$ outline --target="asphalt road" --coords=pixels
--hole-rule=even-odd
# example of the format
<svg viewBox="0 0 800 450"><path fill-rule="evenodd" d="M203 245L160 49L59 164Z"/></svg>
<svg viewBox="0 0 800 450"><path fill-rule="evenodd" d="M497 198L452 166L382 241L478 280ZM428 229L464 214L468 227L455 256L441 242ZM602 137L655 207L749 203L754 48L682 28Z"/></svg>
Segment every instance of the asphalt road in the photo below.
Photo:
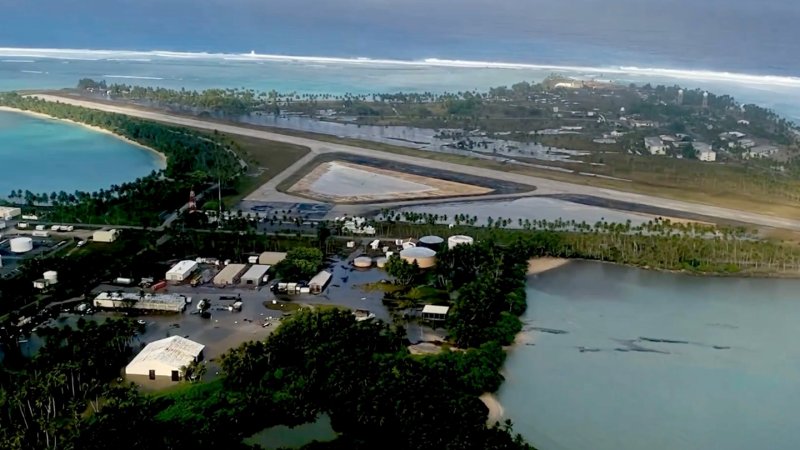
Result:
<svg viewBox="0 0 800 450"><path fill-rule="evenodd" d="M248 198L270 201L308 201L277 192L275 188L279 183L313 159L315 155L333 152L347 153L406 164L425 166L435 165L440 169L460 173L536 186L536 195L569 194L584 195L673 210L756 225L800 231L800 220L786 218L652 196L563 182L531 176L510 173L489 169L439 161L433 162L427 159L339 144L325 142L307 138L286 135L268 131L211 122L153 111L146 111L123 106L104 104L68 97L49 95L36 95L42 99L61 102L109 112L124 114L135 117L192 127L304 146L310 149L310 153L254 192Z"/></svg>

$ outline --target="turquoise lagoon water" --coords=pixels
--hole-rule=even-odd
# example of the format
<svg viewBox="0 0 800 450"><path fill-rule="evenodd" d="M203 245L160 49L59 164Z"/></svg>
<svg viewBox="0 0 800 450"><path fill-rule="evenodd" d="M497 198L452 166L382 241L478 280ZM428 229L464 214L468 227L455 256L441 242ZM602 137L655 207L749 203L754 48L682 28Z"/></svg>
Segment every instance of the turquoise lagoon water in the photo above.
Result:
<svg viewBox="0 0 800 450"><path fill-rule="evenodd" d="M524 318L532 345L523 345L511 351L505 368L507 379L498 395L507 415L515 422L515 429L542 450L737 449L796 449L800 444L800 432L795 418L800 399L800 328L796 325L800 316L800 280L706 278L651 272L600 263L571 262L567 266L529 278L528 310ZM564 335L535 331L532 327L567 331ZM680 341L675 343L651 342L640 338Z"/></svg>
<svg viewBox="0 0 800 450"><path fill-rule="evenodd" d="M107 134L98 132L76 125L56 120L46 119L0 110L0 197L7 197L12 190L29 190L36 193L91 191L134 180L151 172L163 168L163 163L156 154Z"/></svg>

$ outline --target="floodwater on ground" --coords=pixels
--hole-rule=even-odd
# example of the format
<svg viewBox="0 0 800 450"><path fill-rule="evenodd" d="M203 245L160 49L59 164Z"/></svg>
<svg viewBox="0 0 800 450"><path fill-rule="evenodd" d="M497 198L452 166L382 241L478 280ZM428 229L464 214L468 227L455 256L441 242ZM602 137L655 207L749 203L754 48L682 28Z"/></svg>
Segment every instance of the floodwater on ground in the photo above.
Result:
<svg viewBox="0 0 800 450"><path fill-rule="evenodd" d="M314 421L292 428L284 425L267 428L245 439L243 443L251 445L258 445L267 450L275 450L279 448L297 448L315 441L324 442L333 440L337 437L337 433L332 429L330 417L326 414L322 414Z"/></svg>
<svg viewBox="0 0 800 450"><path fill-rule="evenodd" d="M574 261L562 267L528 279L528 310L523 318L530 343L511 349L505 368L506 380L497 396L518 431L540 450L661 450L674 449L697 450L714 448L796 450L800 437L794 414L800 401L800 349L794 344L800 337L797 319L800 315L800 280L713 278L653 272L600 263Z"/></svg>
<svg viewBox="0 0 800 450"><path fill-rule="evenodd" d="M464 214L471 217L478 216L477 225L485 225L490 217L494 220L499 218L512 219L509 228L521 228L518 219L534 221L539 220L555 221L560 219L566 223L573 220L578 223L585 222L593 226L596 222L623 223L630 220L633 227L651 221L655 216L644 215L570 202L562 200L544 197L525 197L508 200L493 200L420 205L398 209L397 212L411 212L444 215L448 215L448 222L452 223L455 215Z"/></svg>
<svg viewBox="0 0 800 450"><path fill-rule="evenodd" d="M240 117L236 120L249 124L331 135L339 137L377 142L425 150L474 156L491 159L505 160L518 157L531 158L543 161L568 161L573 158L588 154L588 152L545 146L534 142L522 142L472 135L468 139L451 137L452 133L463 134L463 130L440 130L403 126L362 125L353 123L325 120L296 115L278 115L254 113ZM456 145L462 141L462 148Z"/></svg>

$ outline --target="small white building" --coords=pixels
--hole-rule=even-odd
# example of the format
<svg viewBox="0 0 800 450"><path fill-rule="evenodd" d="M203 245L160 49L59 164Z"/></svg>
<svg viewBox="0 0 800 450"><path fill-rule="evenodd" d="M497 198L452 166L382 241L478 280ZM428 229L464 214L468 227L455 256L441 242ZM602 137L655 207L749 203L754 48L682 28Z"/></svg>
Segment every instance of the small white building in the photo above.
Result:
<svg viewBox="0 0 800 450"><path fill-rule="evenodd" d="M21 215L21 209L16 207L12 207L0 206L0 219L5 220L9 220Z"/></svg>
<svg viewBox="0 0 800 450"><path fill-rule="evenodd" d="M203 360L203 345L179 336L173 336L155 341L147 345L125 368L125 375L147 376L150 380L169 378L173 381L180 381L182 376L182 367L188 367L191 363Z"/></svg>
<svg viewBox="0 0 800 450"><path fill-rule="evenodd" d="M172 281L179 282L183 281L187 278L198 268L198 264L196 261L188 260L184 260L179 262L172 267L166 273L165 279L168 281Z"/></svg>
<svg viewBox="0 0 800 450"><path fill-rule="evenodd" d="M652 128L656 125L653 121L645 120L639 120L631 119L627 122L634 128Z"/></svg>
<svg viewBox="0 0 800 450"><path fill-rule="evenodd" d="M98 230L93 233L93 240L96 242L100 242L109 243L113 242L118 238L119 234L119 230L112 229L110 230Z"/></svg>
<svg viewBox="0 0 800 450"><path fill-rule="evenodd" d="M431 305L424 305L422 312L422 318L426 320L441 321L446 320L449 310L449 306Z"/></svg>
<svg viewBox="0 0 800 450"><path fill-rule="evenodd" d="M651 137L644 137L644 143L645 147L651 155L666 155L667 145L657 136L653 136Z"/></svg>
<svg viewBox="0 0 800 450"><path fill-rule="evenodd" d="M706 143L700 142L695 142L693 144L698 160L706 162L712 162L716 161L716 153L713 149L711 145Z"/></svg>
<svg viewBox="0 0 800 450"><path fill-rule="evenodd" d="M257 287L267 282L268 278L267 272L268 272L271 266L267 265L260 265L256 264L251 266L242 276L240 280L240 284L250 286Z"/></svg>

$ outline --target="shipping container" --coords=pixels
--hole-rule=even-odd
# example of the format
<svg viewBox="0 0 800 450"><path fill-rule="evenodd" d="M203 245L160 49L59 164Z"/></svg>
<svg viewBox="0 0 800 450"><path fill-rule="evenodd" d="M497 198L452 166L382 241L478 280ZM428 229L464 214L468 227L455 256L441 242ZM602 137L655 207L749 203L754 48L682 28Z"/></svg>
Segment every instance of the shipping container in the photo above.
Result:
<svg viewBox="0 0 800 450"><path fill-rule="evenodd" d="M152 286L152 290L155 291L165 288L167 285L167 284L166 280L162 280Z"/></svg>

